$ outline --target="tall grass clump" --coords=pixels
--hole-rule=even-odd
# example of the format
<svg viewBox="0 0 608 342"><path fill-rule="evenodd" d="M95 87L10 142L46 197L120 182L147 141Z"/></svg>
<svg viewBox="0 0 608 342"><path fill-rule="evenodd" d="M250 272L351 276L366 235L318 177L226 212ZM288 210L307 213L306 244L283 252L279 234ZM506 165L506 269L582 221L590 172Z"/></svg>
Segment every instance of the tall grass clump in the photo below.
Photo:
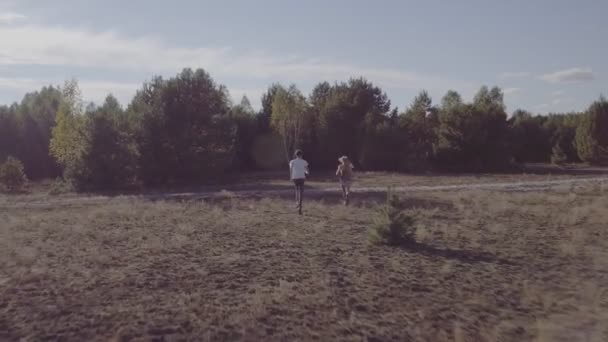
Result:
<svg viewBox="0 0 608 342"><path fill-rule="evenodd" d="M401 199L389 189L387 193L387 199L385 204L379 208L374 218L370 231L370 240L373 244L395 246L401 246L415 243L415 236L416 232L415 221L413 217L405 212L401 209Z"/></svg>

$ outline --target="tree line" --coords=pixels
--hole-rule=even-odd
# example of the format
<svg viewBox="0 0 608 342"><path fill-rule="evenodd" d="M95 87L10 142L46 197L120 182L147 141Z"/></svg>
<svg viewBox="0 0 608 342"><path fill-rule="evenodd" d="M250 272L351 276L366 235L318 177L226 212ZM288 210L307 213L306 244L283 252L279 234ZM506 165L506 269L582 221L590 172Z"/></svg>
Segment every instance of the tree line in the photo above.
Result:
<svg viewBox="0 0 608 342"><path fill-rule="evenodd" d="M157 186L183 183L190 184L232 172L282 168L295 149L302 149L315 169L334 168L337 157L346 154L360 169L410 172L427 170L462 171L500 171L528 162L552 162L557 164L579 162L602 165L608 163L608 102L602 97L590 105L585 112L541 115L519 110L507 116L502 89L481 87L471 102L465 102L457 91L448 91L438 103L434 103L426 91L421 91L404 111L395 108L381 88L362 78L354 78L344 82L318 83L307 97L294 85L272 84L261 98L261 110L255 111L245 96L238 104L232 103L227 88L217 84L205 70L184 69L180 74L167 79L158 76L143 84L125 109L109 94L102 105L84 104L76 80L69 81L61 88L49 86L26 95L20 103L0 107L0 163L11 156L21 161L26 174L31 179L62 177L80 190L115 189L138 185Z"/></svg>

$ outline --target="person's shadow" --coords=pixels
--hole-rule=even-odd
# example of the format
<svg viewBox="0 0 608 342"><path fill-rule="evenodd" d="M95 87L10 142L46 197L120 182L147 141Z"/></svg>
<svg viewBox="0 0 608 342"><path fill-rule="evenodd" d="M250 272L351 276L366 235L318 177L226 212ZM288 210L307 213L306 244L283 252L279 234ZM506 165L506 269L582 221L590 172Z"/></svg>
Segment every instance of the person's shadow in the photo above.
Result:
<svg viewBox="0 0 608 342"><path fill-rule="evenodd" d="M455 260L465 263L473 264L474 263L494 263L504 265L516 265L518 264L510 260L500 258L489 252L464 250L460 250L445 248L441 248L426 244L417 242L410 242L399 246L402 250L419 254L430 257L437 257Z"/></svg>

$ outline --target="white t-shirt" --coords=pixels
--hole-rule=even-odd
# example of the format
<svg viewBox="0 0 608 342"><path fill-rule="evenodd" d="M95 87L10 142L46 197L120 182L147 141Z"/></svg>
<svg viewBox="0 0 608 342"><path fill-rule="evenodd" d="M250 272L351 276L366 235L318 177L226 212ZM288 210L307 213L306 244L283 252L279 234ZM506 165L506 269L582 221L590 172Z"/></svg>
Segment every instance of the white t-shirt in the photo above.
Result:
<svg viewBox="0 0 608 342"><path fill-rule="evenodd" d="M308 162L303 159L297 159L291 160L289 164L290 167L291 177L292 180L297 179L305 179L306 177L306 173L308 165Z"/></svg>

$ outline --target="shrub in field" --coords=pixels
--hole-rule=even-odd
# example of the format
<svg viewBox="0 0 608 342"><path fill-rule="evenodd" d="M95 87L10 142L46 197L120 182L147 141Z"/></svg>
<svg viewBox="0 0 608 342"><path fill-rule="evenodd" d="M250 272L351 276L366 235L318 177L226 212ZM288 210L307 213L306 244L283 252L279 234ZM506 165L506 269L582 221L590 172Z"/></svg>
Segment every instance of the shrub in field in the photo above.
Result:
<svg viewBox="0 0 608 342"><path fill-rule="evenodd" d="M48 191L49 195L58 195L68 193L75 191L75 189L72 183L61 178L58 178L52 182Z"/></svg>
<svg viewBox="0 0 608 342"><path fill-rule="evenodd" d="M416 229L413 217L409 215L400 209L400 202L399 197L393 194L389 191L387 195L387 201L385 205L380 208L373 222L370 232L370 241L375 244L381 244L395 246L410 244L415 243L415 237Z"/></svg>
<svg viewBox="0 0 608 342"><path fill-rule="evenodd" d="M12 157L8 157L5 163L0 166L0 183L7 191L12 192L16 192L22 190L27 183L27 178L24 171L24 167L21 161L17 159Z"/></svg>

